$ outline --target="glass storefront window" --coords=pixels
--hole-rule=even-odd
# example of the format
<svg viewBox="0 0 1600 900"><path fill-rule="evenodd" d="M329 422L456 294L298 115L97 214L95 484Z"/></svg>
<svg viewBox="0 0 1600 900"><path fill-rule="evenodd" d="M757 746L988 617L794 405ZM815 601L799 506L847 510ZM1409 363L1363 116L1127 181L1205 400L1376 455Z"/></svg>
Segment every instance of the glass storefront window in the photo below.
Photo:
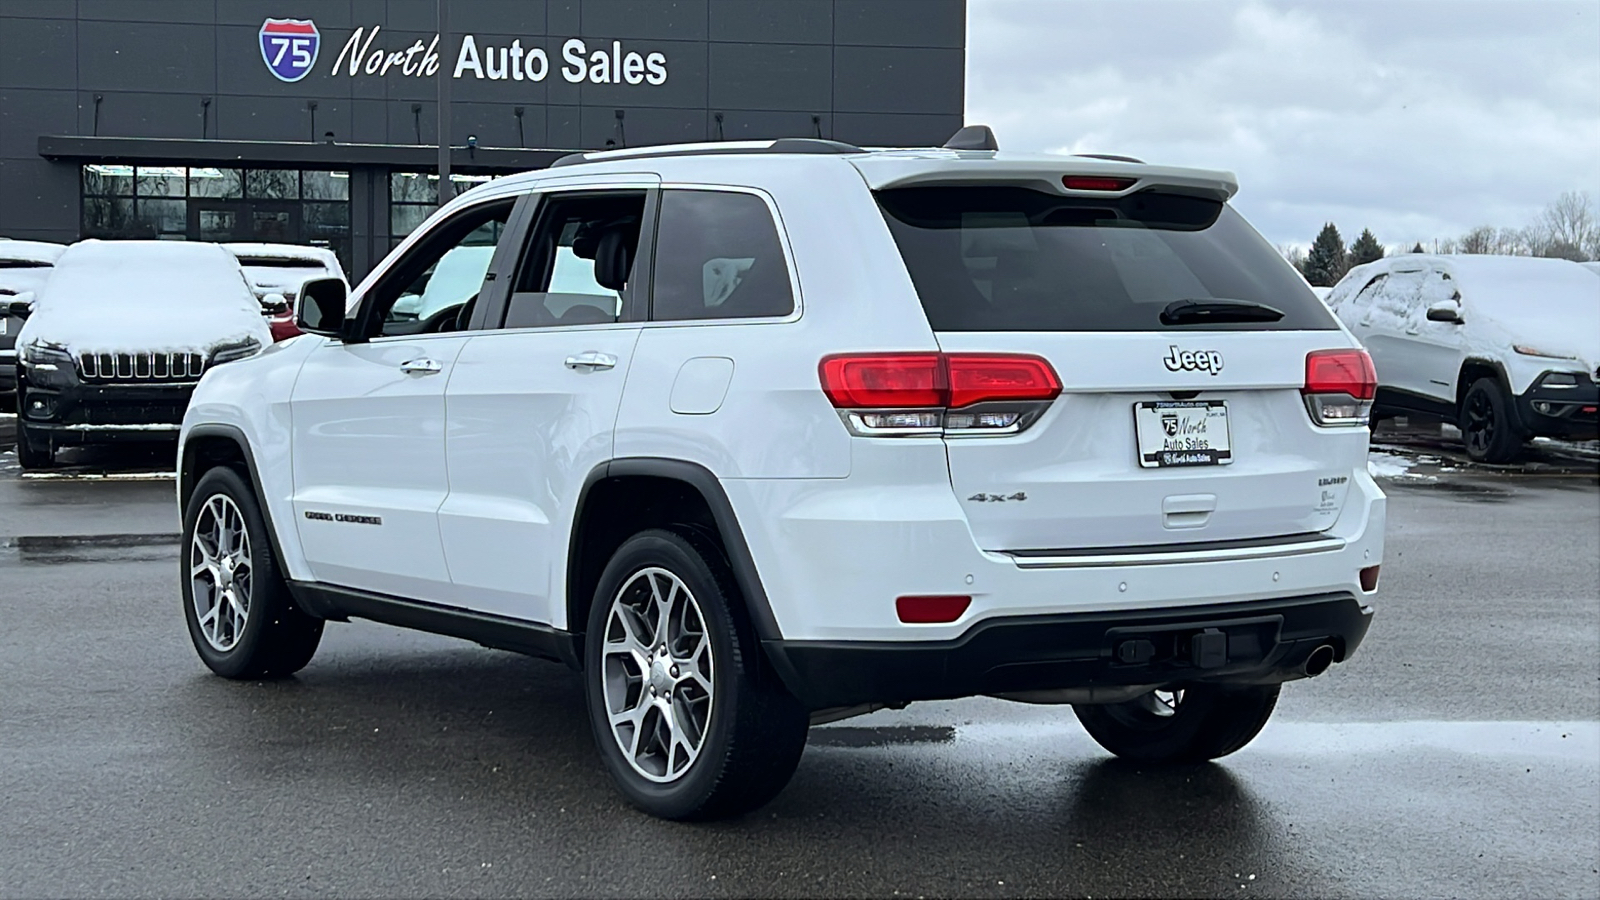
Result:
<svg viewBox="0 0 1600 900"><path fill-rule="evenodd" d="M132 196L134 192L134 166L96 164L85 166L83 170L83 194L87 196Z"/></svg>
<svg viewBox="0 0 1600 900"><path fill-rule="evenodd" d="M150 229L155 235L165 235L170 234L185 235L187 230L187 202L183 199L146 199L142 197L137 200L137 216L140 222Z"/></svg>
<svg viewBox="0 0 1600 900"><path fill-rule="evenodd" d="M390 235L397 240L407 235L419 225L438 207L438 176L434 174L407 172L392 172L390 176ZM451 182L457 195L492 180L497 176L452 174Z"/></svg>
<svg viewBox="0 0 1600 900"><path fill-rule="evenodd" d="M204 167L189 168L189 197L243 198L243 171L236 169L223 169Z"/></svg>
<svg viewBox="0 0 1600 900"><path fill-rule="evenodd" d="M143 197L169 197L184 198L186 194L186 176L187 170L183 167L138 167L136 171L136 195Z"/></svg>
<svg viewBox="0 0 1600 900"><path fill-rule="evenodd" d="M349 201L349 174L345 172L330 172L302 171L303 198L307 200L332 200Z"/></svg>
<svg viewBox="0 0 1600 900"><path fill-rule="evenodd" d="M351 248L349 172L95 164L82 168L81 230L84 237L135 239L164 239L301 244L331 248L349 270Z"/></svg>
<svg viewBox="0 0 1600 900"><path fill-rule="evenodd" d="M299 199L299 172L295 170L247 170L245 182L246 196L255 199Z"/></svg>

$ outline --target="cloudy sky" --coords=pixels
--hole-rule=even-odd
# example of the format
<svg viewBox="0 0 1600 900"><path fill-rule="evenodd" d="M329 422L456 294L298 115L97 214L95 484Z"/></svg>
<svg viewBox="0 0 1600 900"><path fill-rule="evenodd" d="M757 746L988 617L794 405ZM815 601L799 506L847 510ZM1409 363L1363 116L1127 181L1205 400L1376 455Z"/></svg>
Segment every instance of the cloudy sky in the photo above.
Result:
<svg viewBox="0 0 1600 900"><path fill-rule="evenodd" d="M1586 190L1600 200L1600 0L1316 0L1312 2L1231 2L1227 0L969 0L967 121L992 125L1003 149L1122 153L1153 161L1233 170L1242 184L1236 205L1274 243L1308 244L1326 220L1336 223L1348 242L1366 226L1390 246L1455 236L1479 224L1521 227L1564 190Z"/></svg>

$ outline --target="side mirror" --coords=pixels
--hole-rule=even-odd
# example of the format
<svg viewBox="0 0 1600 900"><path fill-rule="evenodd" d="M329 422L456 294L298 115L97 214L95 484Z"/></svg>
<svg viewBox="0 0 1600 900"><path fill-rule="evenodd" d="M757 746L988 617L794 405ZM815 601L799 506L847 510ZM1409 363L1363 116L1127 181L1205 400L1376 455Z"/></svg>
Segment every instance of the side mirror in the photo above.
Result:
<svg viewBox="0 0 1600 900"><path fill-rule="evenodd" d="M1453 301L1438 301L1431 305L1426 312L1426 317L1428 321L1456 324L1462 324L1463 320L1461 316L1459 305Z"/></svg>
<svg viewBox="0 0 1600 900"><path fill-rule="evenodd" d="M267 293L259 299L262 309L265 314L276 316L289 311L290 305L282 293Z"/></svg>
<svg viewBox="0 0 1600 900"><path fill-rule="evenodd" d="M303 332L330 337L343 337L345 326L348 289L343 280L336 278L318 278L306 282L301 289L295 325Z"/></svg>
<svg viewBox="0 0 1600 900"><path fill-rule="evenodd" d="M25 291L12 296L6 307L6 314L11 317L25 320L30 316L33 310L35 293L31 291Z"/></svg>

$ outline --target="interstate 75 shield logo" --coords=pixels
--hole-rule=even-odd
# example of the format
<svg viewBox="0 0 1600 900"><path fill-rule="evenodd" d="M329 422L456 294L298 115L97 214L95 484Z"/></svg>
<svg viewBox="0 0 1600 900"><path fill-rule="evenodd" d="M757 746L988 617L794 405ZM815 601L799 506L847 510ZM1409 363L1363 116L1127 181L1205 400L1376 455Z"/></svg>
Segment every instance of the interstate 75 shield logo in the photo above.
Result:
<svg viewBox="0 0 1600 900"><path fill-rule="evenodd" d="M319 32L312 20L278 19L267 18L259 31L260 46L263 58L272 74L283 82L296 82L309 74L316 60L320 42Z"/></svg>

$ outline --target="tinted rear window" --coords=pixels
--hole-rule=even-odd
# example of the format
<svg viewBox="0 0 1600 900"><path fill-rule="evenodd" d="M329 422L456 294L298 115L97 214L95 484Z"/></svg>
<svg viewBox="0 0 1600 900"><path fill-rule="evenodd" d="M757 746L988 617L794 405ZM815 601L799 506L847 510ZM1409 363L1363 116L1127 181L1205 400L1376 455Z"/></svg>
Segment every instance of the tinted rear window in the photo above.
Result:
<svg viewBox="0 0 1600 900"><path fill-rule="evenodd" d="M1323 330L1337 327L1329 312L1282 257L1228 205L1202 198L1147 192L1108 200L1069 198L1018 187L905 187L877 192L877 198L935 331L1173 331L1196 330ZM1273 307L1285 315L1276 322L1163 325L1161 311L1178 300L1237 299Z"/></svg>

